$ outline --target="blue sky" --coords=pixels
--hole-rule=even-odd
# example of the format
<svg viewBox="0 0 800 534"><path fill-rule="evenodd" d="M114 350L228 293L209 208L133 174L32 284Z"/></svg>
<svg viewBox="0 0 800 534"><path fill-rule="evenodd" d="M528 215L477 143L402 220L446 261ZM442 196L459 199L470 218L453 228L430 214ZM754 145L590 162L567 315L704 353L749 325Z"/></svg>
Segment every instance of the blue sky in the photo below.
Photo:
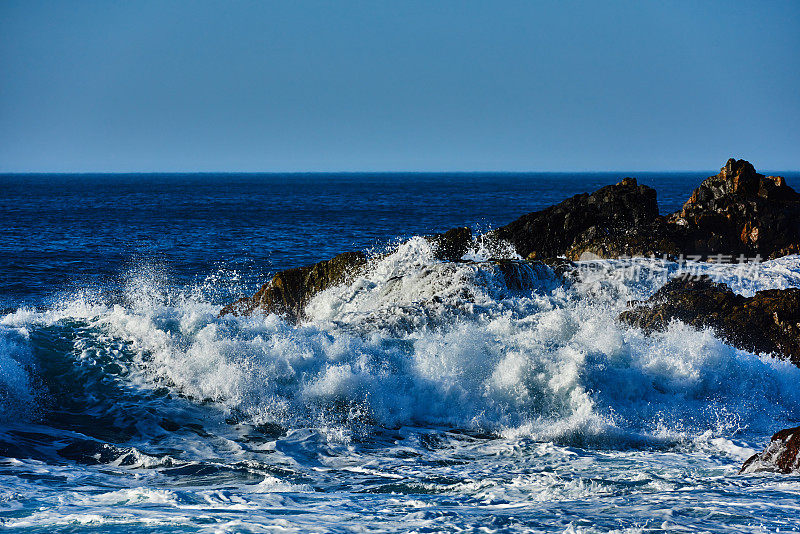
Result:
<svg viewBox="0 0 800 534"><path fill-rule="evenodd" d="M719 168L730 155L751 160L758 169L799 170L800 166L800 1L720 2L547 2L218 1L52 2L0 1L0 171L464 171L671 170Z"/></svg>

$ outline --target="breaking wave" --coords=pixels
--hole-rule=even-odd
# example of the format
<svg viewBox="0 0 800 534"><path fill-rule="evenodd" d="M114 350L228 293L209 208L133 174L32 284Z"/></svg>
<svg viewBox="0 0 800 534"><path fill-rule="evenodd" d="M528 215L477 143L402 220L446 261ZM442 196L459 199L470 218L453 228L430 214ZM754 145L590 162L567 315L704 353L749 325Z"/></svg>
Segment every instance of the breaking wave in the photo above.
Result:
<svg viewBox="0 0 800 534"><path fill-rule="evenodd" d="M217 317L220 307L202 289L170 290L146 269L130 276L123 296L75 295L45 310L20 309L0 319L0 408L5 418L34 420L49 409L48 399L55 389L70 387L86 396L82 401L113 421L124 419L135 406L164 402L164 394L215 407L225 420L279 428L323 428L342 439L367 435L375 428L438 426L583 445L610 447L649 445L750 432L764 434L800 417L799 369L769 355L750 354L722 343L710 330L698 331L677 322L650 336L615 320L628 301L646 298L682 267L672 262L645 259L596 261L573 273L512 260L488 260L486 251L472 250L466 263L437 262L427 241L415 237L387 255L374 255L367 269L346 284L318 294L307 308L308 321L294 326L277 316ZM800 286L800 256L766 262L744 273L737 266L699 264L693 267L730 284L735 291L748 295L759 289ZM72 355L66 368L35 362L32 355L59 349ZM139 419L138 431L147 432L147 423Z"/></svg>

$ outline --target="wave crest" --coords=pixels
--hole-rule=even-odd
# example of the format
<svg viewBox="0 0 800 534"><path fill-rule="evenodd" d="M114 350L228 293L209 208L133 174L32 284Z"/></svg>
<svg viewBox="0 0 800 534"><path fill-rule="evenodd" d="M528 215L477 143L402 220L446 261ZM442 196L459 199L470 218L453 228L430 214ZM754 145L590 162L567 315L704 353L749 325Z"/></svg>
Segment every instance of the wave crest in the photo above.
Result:
<svg viewBox="0 0 800 534"><path fill-rule="evenodd" d="M211 401L238 420L254 424L274 423L287 427L323 426L367 432L370 426L443 425L580 443L667 440L713 432L728 436L746 428L765 433L782 421L800 418L799 370L788 363L730 348L708 331L697 331L680 323L650 337L615 321L627 300L645 297L676 271L676 266L653 260L638 260L646 275L622 280L611 275L621 264L610 260L585 276L563 281L548 267L525 264L480 262L450 263L435 261L426 241L414 238L389 255L374 258L365 274L348 284L321 292L308 307L309 322L291 326L275 315L217 319L218 307L191 291L166 298L142 277L131 279L125 304L95 303L81 297L46 312L19 312L3 317L0 387L19 395L0 397L1 403L32 404L30 380L24 362L30 360L30 340L15 340L13 333L67 320L80 322L97 351L121 350L132 363L126 379L139 388L166 387L198 401ZM755 276L739 286L745 290L797 283L800 261L797 257L766 263ZM707 266L721 276L733 276L721 266ZM121 343L108 345L108 337Z"/></svg>

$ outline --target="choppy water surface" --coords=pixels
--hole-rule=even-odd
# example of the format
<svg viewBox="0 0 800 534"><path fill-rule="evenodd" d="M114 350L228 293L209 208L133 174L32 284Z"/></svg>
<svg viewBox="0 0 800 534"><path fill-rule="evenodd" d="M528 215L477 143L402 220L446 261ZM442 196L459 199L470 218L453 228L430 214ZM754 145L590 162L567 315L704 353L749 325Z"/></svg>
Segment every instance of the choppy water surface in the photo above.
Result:
<svg viewBox="0 0 800 534"><path fill-rule="evenodd" d="M677 325L649 337L614 320L628 301L648 297L682 266L657 260L601 261L564 280L547 267L522 267L510 279L485 260L489 253L476 245L463 265L438 262L425 241L416 237L393 249L394 240L467 223L480 231L572 194L617 181L618 175L303 176L4 177L0 215L7 231L0 241L3 311L0 321L0 526L25 532L262 532L323 531L766 532L800 530L800 477L765 474L740 476L737 469L777 430L800 421L800 369L772 358L733 349L708 332ZM309 306L310 321L295 327L277 317L217 318L221 305L258 287L273 269L314 261L353 248L395 252L375 255L368 269L349 284L323 292ZM731 265L694 265L746 295L765 288L800 287L800 257L788 257L745 269ZM646 177L640 181L657 185L663 211L674 210L706 173Z"/></svg>

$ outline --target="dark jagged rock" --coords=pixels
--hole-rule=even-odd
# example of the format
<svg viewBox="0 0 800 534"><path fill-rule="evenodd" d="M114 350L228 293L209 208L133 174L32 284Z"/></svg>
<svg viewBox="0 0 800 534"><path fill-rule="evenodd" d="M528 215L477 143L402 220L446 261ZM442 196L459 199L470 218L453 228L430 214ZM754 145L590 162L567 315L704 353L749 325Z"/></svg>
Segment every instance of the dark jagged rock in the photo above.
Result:
<svg viewBox="0 0 800 534"><path fill-rule="evenodd" d="M575 260L602 258L639 257L674 257L681 254L681 250L675 239L675 235L663 217L660 216L651 223L627 229L623 231L608 231L594 226L581 235L565 253L564 257Z"/></svg>
<svg viewBox="0 0 800 534"><path fill-rule="evenodd" d="M472 240L472 233L470 229L466 227L453 228L442 234L435 234L426 238L435 248L435 256L439 259L449 261L459 261L468 250Z"/></svg>
<svg viewBox="0 0 800 534"><path fill-rule="evenodd" d="M347 252L309 266L279 271L273 278L251 297L244 297L225 307L220 311L220 317L227 314L240 315L249 315L258 310L264 313L276 313L295 321L304 318L304 310L314 295L324 290L347 281L348 277L354 274L367 263L366 256L360 252ZM467 252L473 236L468 227L452 229L444 233L426 237L434 245L436 258L447 261L458 261Z"/></svg>
<svg viewBox="0 0 800 534"><path fill-rule="evenodd" d="M713 256L720 255L770 258L800 252L800 195L787 185L782 177L765 176L756 172L748 161L730 159L718 174L707 179L696 189L680 211L664 217L659 215L655 191L629 178L590 194L580 194L543 210L525 215L494 232L493 237L510 242L521 256L532 259L542 259L562 256L572 260L588 257L613 258L624 256Z"/></svg>
<svg viewBox="0 0 800 534"><path fill-rule="evenodd" d="M727 285L713 282L707 276L693 279L673 278L644 303L622 313L619 320L649 331L664 329L672 319L676 319L698 328L710 327L721 337L734 346L754 353L773 353L788 359L800 367L800 289L794 288L759 291L752 297L747 298L733 293Z"/></svg>
<svg viewBox="0 0 800 534"><path fill-rule="evenodd" d="M655 190L643 185L639 186L635 178L626 178L617 184L604 187L595 192L576 195L558 204L537 212L530 213L495 231L493 236L511 243L522 257L530 259L543 259L564 256L571 259L579 259L583 253L588 252L600 257L615 257L622 254L645 255L653 248L652 235L667 235L664 229L665 220L659 216ZM675 248L668 243L667 248Z"/></svg>
<svg viewBox="0 0 800 534"><path fill-rule="evenodd" d="M747 460L741 468L740 473L775 472L787 474L800 472L800 427L796 427L782 430L773 435L770 442L762 452L754 455Z"/></svg>
<svg viewBox="0 0 800 534"><path fill-rule="evenodd" d="M800 252L800 195L786 185L783 178L760 175L747 161L730 159L718 175L708 178L697 188L681 210L666 217L659 215L655 190L629 178L591 193L579 194L543 210L526 215L480 238L489 250L504 241L509 242L524 259L550 262L560 257L570 260L627 256L709 256L721 254L731 258L741 255L765 258ZM367 263L364 254L352 252L309 266L279 272L253 296L242 299L224 308L220 314L249 314L256 310L279 313L293 319L302 318L305 306L317 292L346 281L347 276ZM455 228L426 238L435 246L435 257L445 261L460 261L473 240L469 228Z"/></svg>
<svg viewBox="0 0 800 534"><path fill-rule="evenodd" d="M687 254L712 255L717 254L744 255L751 257L759 255L763 258L775 257L800 251L800 195L787 185L782 177L765 176L756 172L748 161L729 159L719 174L706 179L692 194L681 210L669 216L668 220L683 251Z"/></svg>
<svg viewBox="0 0 800 534"><path fill-rule="evenodd" d="M366 256L360 252L348 252L340 254L329 260L319 262L313 265L280 271L273 278L251 297L245 297L223 308L219 314L248 315L257 310L267 313L275 313L284 315L293 320L303 318L305 307L314 295L330 287L343 283L350 276L366 264Z"/></svg>

